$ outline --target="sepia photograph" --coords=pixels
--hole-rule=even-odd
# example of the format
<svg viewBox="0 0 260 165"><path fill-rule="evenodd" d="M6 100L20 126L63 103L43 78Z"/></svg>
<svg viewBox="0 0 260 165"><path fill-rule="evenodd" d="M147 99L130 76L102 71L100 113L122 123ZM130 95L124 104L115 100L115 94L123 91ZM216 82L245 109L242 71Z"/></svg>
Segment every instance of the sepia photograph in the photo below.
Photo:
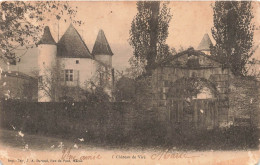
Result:
<svg viewBox="0 0 260 165"><path fill-rule="evenodd" d="M180 165L186 164L199 165L260 165L259 135L260 91L260 3L256 1L0 1L0 165L59 165L68 164L85 165L134 164L157 165L169 164Z"/></svg>

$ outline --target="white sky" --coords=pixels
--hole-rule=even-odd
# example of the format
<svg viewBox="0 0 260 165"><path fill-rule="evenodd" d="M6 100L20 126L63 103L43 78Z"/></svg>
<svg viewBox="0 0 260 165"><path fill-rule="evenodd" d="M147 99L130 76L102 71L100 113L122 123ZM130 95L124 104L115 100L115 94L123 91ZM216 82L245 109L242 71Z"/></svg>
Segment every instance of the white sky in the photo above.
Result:
<svg viewBox="0 0 260 165"><path fill-rule="evenodd" d="M118 69L121 70L129 66L128 61L131 56L132 56L133 50L128 42L129 34L131 23L137 11L136 8L136 2L68 2L70 5L78 7L77 19L86 23L84 25L76 28L82 36L83 39L91 52L99 29L103 29L114 54L113 59L113 66ZM213 25L213 19L212 2L170 2L169 7L171 8L172 18L169 29L169 35L167 41L170 47L174 47L178 49L180 46L187 48L190 46L197 47L205 33L208 33L213 41L211 34L211 28ZM257 27L260 25L260 17L259 2L254 2L254 9L255 17L254 21ZM54 38L57 42L58 30L58 25L56 21L52 21L49 25ZM69 21L65 23L60 23L60 37L65 31L70 23ZM255 32L255 42L259 42L260 38L260 30ZM260 51L256 52L256 56L260 57Z"/></svg>

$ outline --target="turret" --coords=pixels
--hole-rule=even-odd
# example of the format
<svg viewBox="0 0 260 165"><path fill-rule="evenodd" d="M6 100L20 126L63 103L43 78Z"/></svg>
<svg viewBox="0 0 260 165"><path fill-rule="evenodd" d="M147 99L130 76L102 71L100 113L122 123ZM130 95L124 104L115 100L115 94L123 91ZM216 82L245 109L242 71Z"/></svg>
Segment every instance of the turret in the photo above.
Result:
<svg viewBox="0 0 260 165"><path fill-rule="evenodd" d="M106 65L112 67L112 59L113 53L110 47L103 30L100 30L96 39L92 52L92 54L96 60L101 62Z"/></svg>
<svg viewBox="0 0 260 165"><path fill-rule="evenodd" d="M205 54L210 55L210 47L212 44L211 40L208 34L207 33L205 34L204 35L197 49L198 50L199 50L205 53Z"/></svg>
<svg viewBox="0 0 260 165"><path fill-rule="evenodd" d="M50 79L52 78L51 76L51 72L55 66L56 64L56 60L57 48L56 43L51 34L50 30L48 26L47 25L44 29L44 33L42 37L38 43L38 58L39 76L39 80L38 97L38 101L41 102L47 102L52 101L51 98L50 94L51 92L51 88ZM40 84L44 84L45 85L40 85Z"/></svg>

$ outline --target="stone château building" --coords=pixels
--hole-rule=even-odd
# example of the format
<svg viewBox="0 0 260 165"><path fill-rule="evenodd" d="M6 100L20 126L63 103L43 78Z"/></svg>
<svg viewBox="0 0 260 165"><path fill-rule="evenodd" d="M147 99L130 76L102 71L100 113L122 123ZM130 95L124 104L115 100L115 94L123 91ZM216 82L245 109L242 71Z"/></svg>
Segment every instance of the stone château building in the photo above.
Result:
<svg viewBox="0 0 260 165"><path fill-rule="evenodd" d="M61 92L54 89L56 85L57 86L78 87L84 90L88 90L93 87L102 86L107 94L111 95L113 83L113 76L112 59L113 53L103 31L104 30L100 30L91 53L79 34L72 24L71 24L66 31L59 41L56 43L51 34L49 27L45 27L43 36L42 37L38 44L38 55L39 77L38 101L41 102L58 101L62 96ZM58 81L58 85L56 82L53 81ZM53 79L57 78L57 80Z"/></svg>

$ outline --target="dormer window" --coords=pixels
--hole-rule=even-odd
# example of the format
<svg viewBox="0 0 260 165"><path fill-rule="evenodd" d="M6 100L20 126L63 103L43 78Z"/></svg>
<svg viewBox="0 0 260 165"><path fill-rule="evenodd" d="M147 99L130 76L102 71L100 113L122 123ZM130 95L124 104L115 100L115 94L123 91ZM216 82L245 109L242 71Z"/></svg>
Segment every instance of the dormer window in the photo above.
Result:
<svg viewBox="0 0 260 165"><path fill-rule="evenodd" d="M76 64L79 64L79 60L76 60Z"/></svg>

